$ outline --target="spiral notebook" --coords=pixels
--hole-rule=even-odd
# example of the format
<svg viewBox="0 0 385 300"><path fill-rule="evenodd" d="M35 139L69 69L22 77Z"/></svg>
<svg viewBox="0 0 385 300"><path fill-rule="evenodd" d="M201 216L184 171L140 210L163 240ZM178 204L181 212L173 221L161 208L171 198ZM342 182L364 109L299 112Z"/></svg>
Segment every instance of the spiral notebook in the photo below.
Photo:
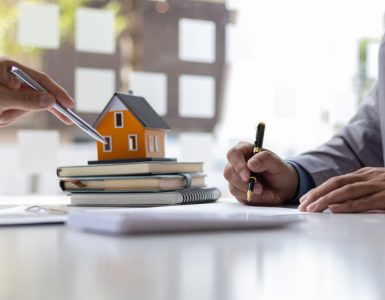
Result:
<svg viewBox="0 0 385 300"><path fill-rule="evenodd" d="M211 187L205 187L201 188L191 188L182 190L163 192L144 192L140 193L136 192L129 193L129 192L122 193L116 192L112 193L108 192L92 193L72 193L70 204L74 206L154 206L173 205L188 204L207 203L214 202L220 198L221 194L219 189Z"/></svg>

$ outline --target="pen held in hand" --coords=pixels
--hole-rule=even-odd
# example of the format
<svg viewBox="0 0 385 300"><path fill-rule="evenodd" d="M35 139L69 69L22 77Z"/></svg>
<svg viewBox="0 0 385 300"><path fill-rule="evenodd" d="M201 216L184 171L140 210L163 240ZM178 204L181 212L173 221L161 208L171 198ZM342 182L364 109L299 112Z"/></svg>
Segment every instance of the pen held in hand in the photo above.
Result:
<svg viewBox="0 0 385 300"><path fill-rule="evenodd" d="M260 122L257 127L256 138L254 143L253 154L254 155L262 151L263 140L264 136L265 127L265 123L261 122ZM251 171L250 174L248 182L247 198L247 202L251 200L253 196L253 191L257 178L256 179L257 174L256 173Z"/></svg>
<svg viewBox="0 0 385 300"><path fill-rule="evenodd" d="M107 143L104 137L91 126L87 123L71 110L66 108L59 103L55 103L53 106L54 109L62 114L72 121L73 123L90 136L95 139L105 144ZM35 81L24 72L16 66L12 66L9 72L15 76L18 80L34 90L41 92L47 92L45 88Z"/></svg>

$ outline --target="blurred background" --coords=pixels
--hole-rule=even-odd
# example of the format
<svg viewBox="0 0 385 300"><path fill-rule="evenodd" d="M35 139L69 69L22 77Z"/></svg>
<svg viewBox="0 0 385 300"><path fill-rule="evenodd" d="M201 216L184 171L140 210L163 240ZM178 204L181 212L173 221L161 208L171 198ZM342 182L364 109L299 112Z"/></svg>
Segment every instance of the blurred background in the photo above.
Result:
<svg viewBox="0 0 385 300"><path fill-rule="evenodd" d="M208 184L217 186L228 196L227 186L222 175L228 149L240 140L253 142L257 122L264 121L267 125L264 146L285 158L296 155L325 141L353 116L360 102L377 77L378 47L384 28L384 2L377 0L337 1L273 0L267 1L245 0L216 0L208 1L186 0L153 1L147 0L86 0L32 1L1 0L0 5L0 56L6 56L47 73L70 92L76 101L76 112L91 124L115 92L133 90L136 95L144 96L173 129L167 136L166 157L176 157L181 161L204 161ZM55 174L57 166L83 164L96 158L96 144L77 128L65 126L47 112L29 114L11 127L0 128L0 194L9 195L33 193L48 194L61 194Z"/></svg>

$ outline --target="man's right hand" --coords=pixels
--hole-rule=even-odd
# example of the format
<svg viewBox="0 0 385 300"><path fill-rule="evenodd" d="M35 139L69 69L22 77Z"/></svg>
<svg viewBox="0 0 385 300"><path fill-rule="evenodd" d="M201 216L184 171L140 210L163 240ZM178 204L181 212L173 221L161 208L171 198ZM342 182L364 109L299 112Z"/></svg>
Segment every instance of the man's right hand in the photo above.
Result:
<svg viewBox="0 0 385 300"><path fill-rule="evenodd" d="M253 145L251 143L241 142L230 149L227 155L228 162L224 170L224 178L228 181L231 194L241 203L253 205L279 205L294 198L297 191L299 182L297 172L291 165L286 163L276 155L269 151L264 151L252 156ZM246 196L248 185L250 170L258 174L258 180L255 185L253 193L253 197L250 202L247 201Z"/></svg>

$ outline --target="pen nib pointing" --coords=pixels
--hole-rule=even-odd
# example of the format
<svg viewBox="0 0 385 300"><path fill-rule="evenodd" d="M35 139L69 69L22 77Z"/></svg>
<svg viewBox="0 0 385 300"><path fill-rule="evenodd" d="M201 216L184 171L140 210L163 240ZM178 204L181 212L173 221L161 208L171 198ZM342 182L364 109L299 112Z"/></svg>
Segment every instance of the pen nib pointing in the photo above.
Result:
<svg viewBox="0 0 385 300"><path fill-rule="evenodd" d="M253 192L251 191L247 191L247 199L248 203L252 198L253 196Z"/></svg>

